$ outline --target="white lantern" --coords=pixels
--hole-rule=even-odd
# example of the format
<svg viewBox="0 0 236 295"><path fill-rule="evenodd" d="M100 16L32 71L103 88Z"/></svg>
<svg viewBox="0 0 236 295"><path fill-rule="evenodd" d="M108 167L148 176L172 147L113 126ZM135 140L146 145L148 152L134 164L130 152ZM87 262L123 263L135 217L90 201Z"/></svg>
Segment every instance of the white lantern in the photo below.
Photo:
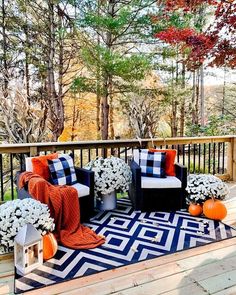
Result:
<svg viewBox="0 0 236 295"><path fill-rule="evenodd" d="M38 232L32 224L27 224L21 228L15 238L14 245L14 254L15 266L18 274L24 275L43 264L43 242L41 234Z"/></svg>

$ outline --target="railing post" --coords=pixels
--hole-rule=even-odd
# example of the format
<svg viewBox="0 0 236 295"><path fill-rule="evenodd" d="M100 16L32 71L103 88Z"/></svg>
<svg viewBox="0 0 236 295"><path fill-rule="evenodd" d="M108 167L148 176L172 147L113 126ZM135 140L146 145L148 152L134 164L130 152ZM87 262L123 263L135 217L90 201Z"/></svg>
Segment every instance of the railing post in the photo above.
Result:
<svg viewBox="0 0 236 295"><path fill-rule="evenodd" d="M31 157L36 156L38 155L38 151L37 146L34 146L30 147L30 155Z"/></svg>
<svg viewBox="0 0 236 295"><path fill-rule="evenodd" d="M236 137L232 137L230 142L228 143L227 156L227 174L231 175L230 176L230 180L236 180Z"/></svg>

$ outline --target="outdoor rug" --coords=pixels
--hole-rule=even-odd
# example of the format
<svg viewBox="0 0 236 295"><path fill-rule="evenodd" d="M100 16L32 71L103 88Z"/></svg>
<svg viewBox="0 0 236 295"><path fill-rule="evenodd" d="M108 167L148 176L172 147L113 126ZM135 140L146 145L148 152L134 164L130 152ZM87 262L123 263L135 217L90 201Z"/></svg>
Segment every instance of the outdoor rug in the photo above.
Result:
<svg viewBox="0 0 236 295"><path fill-rule="evenodd" d="M87 250L73 250L60 246L56 256L46 262L40 267L29 274L22 277L15 275L15 292L19 293L84 276L87 276L99 272L108 270L149 259L218 241L236 236L236 230L220 222L190 216L187 212L180 211L171 213L163 212L142 213L133 210L128 199L120 199L117 203L117 209L106 212L99 212L87 225L95 230L97 233L106 237L106 243L98 248Z"/></svg>

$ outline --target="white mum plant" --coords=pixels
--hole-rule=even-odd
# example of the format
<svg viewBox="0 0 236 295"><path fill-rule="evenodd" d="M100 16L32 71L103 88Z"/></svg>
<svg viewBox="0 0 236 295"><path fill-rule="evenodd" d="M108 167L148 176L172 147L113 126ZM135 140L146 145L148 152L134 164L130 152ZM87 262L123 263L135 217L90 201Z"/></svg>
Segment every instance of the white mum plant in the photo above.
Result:
<svg viewBox="0 0 236 295"><path fill-rule="evenodd" d="M84 167L87 169L91 169L95 174L95 194L97 198L102 194L108 194L115 190L120 192L124 192L128 191L131 181L132 175L130 168L125 162L125 161L119 158L115 157L105 158L100 157L90 162Z"/></svg>
<svg viewBox="0 0 236 295"><path fill-rule="evenodd" d="M188 196L186 198L187 203L203 203L204 201L213 197L216 199L223 200L225 199L229 192L228 186L220 179L215 176L206 174L191 174L188 176L188 180L186 190L188 192Z"/></svg>
<svg viewBox="0 0 236 295"><path fill-rule="evenodd" d="M55 226L53 218L50 217L49 209L47 205L33 199L28 198L23 200L17 200L9 201L5 203L0 206L0 254L2 254L13 250L14 243L14 239L20 228L29 223L31 224L43 235L49 232L53 231Z"/></svg>

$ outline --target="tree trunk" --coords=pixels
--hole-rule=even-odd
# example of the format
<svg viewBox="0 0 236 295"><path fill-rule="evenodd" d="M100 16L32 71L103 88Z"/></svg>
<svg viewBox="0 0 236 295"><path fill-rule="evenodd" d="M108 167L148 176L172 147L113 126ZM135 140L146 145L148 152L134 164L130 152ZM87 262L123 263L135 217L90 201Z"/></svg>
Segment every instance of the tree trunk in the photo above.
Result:
<svg viewBox="0 0 236 295"><path fill-rule="evenodd" d="M74 96L73 105L72 121L71 131L72 129L71 136L71 141L74 141L76 137L76 132L75 134L76 128L77 127L75 127L79 117L79 112L77 108L76 102L77 100L76 96Z"/></svg>
<svg viewBox="0 0 236 295"><path fill-rule="evenodd" d="M109 112L108 95L109 97L108 90L108 85L107 80L108 82L108 78L106 75L104 78L103 89L104 89L102 98L101 103L101 135L103 140L104 140L108 139L108 135L109 119Z"/></svg>
<svg viewBox="0 0 236 295"><path fill-rule="evenodd" d="M180 136L182 137L184 136L185 122L185 97L183 96L181 101L180 110ZM185 88L185 65L186 64L182 63L182 86L184 90Z"/></svg>
<svg viewBox="0 0 236 295"><path fill-rule="evenodd" d="M172 111L171 118L171 133L172 137L176 137L177 135L177 103L176 98L174 92L174 79L175 77L175 82L177 82L178 77L178 67L176 67L176 75L174 78L174 67L173 67L172 68L172 75L171 90L172 88L171 95L171 113ZM172 65L173 66L173 63Z"/></svg>
<svg viewBox="0 0 236 295"><path fill-rule="evenodd" d="M172 114L171 125L171 129L172 137L176 137L177 135L177 129L178 131L177 124L177 102L175 98L173 96L172 101Z"/></svg>
<svg viewBox="0 0 236 295"><path fill-rule="evenodd" d="M60 45L59 52L59 61L58 94L58 96L56 92L55 81L55 71L54 67L55 51L55 18L54 5L53 1L49 1L48 5L49 7L49 14L48 19L49 23L48 42L48 46L49 50L48 50L47 73L47 90L49 102L50 110L50 114L52 137L52 141L57 141L62 132L64 128L64 107L62 99L62 92L63 84L62 80L63 72L63 44Z"/></svg>
<svg viewBox="0 0 236 295"><path fill-rule="evenodd" d="M100 80L100 76L98 77L97 75L97 82L96 99L96 125L97 135L97 139L100 139L100 134L101 128L100 121L101 101L101 91Z"/></svg>
<svg viewBox="0 0 236 295"><path fill-rule="evenodd" d="M63 37L59 33L59 62L58 81L58 93L56 102L57 102L58 126L58 137L61 135L64 129L64 123L65 119L64 110L63 96L63 91L64 83L63 85L64 67L64 48L65 46ZM59 25L62 29L63 26L63 22L61 14L59 17Z"/></svg>
<svg viewBox="0 0 236 295"><path fill-rule="evenodd" d="M199 89L197 76L196 75L196 71L194 71L193 74L193 79L192 96L192 103L191 107L192 113L192 123L193 125L198 124L198 97L199 93L198 89Z"/></svg>
<svg viewBox="0 0 236 295"><path fill-rule="evenodd" d="M200 72L198 68L197 70L197 81L195 87L196 85L196 93L195 108L195 120L194 124L196 124L197 126L198 122L199 108L199 104L200 88Z"/></svg>
<svg viewBox="0 0 236 295"><path fill-rule="evenodd" d="M109 80L108 88L109 94L109 107L110 105L109 110L110 110L109 115L110 123L109 121L110 131L110 138L113 139L114 139L114 114L113 97L113 87L112 78L110 75Z"/></svg>
<svg viewBox="0 0 236 295"><path fill-rule="evenodd" d="M97 139L100 139L100 133L101 129L100 122L100 116L101 98L101 73L100 56L99 52L98 50L97 63L96 84L96 125L97 135ZM97 13L98 17L100 16L100 12L101 6L100 8L101 3L99 2L102 0L97 0ZM99 47L101 42L100 40L100 36L97 32L97 43Z"/></svg>
<svg viewBox="0 0 236 295"><path fill-rule="evenodd" d="M25 48L26 46L24 53L25 51L25 75L26 91L28 103L30 106L30 82L29 65L29 55L28 51L30 47L29 42L28 28L28 24L26 23L24 27L25 38Z"/></svg>
<svg viewBox="0 0 236 295"><path fill-rule="evenodd" d="M200 90L201 106L201 126L205 126L205 103L204 86L204 71L203 64L200 69L200 86L201 86Z"/></svg>
<svg viewBox="0 0 236 295"><path fill-rule="evenodd" d="M6 14L5 5L5 0L2 0L2 41L3 59L3 94L6 99L8 96L8 92L9 76L7 58L7 42L6 23L6 18L7 18Z"/></svg>
<svg viewBox="0 0 236 295"><path fill-rule="evenodd" d="M108 139L109 135L109 120L111 120L110 122L113 124L113 113L110 114L110 107L108 103L112 101L112 99L110 99L110 95L112 95L113 83L112 76L110 73L106 73L103 78L104 79L103 86L103 95L101 103L101 129L102 139ZM115 9L116 0L109 0L108 7L108 14L110 17L114 17L115 13L114 11ZM108 50L112 51L112 34L109 30L106 35L106 41L105 39L106 46ZM113 132L113 138L114 136L114 130L112 130L113 126L111 127L111 125L110 124L111 132L111 137Z"/></svg>
<svg viewBox="0 0 236 295"><path fill-rule="evenodd" d="M222 115L226 114L225 113L225 108L226 92L226 74L227 70L225 65L224 67L224 75L223 90L222 105Z"/></svg>

